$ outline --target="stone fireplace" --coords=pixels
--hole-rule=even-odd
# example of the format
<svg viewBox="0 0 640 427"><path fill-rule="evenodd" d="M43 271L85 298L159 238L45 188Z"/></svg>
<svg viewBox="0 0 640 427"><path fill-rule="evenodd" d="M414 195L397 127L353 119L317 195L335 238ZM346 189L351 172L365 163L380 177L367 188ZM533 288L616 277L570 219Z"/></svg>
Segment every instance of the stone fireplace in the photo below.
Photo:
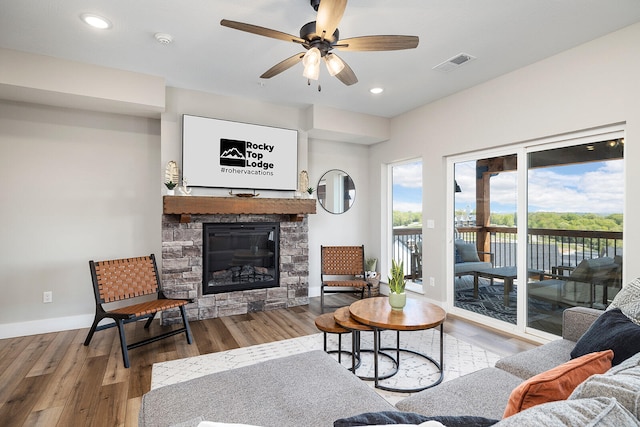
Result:
<svg viewBox="0 0 640 427"><path fill-rule="evenodd" d="M170 297L194 299L194 303L187 306L189 320L199 320L276 309L308 304L308 214L315 213L315 200L285 199L241 199L221 197L165 196L164 201L162 225L162 258L161 277L165 293ZM249 226L262 223L278 225L278 277L270 286L256 289L232 290L208 294L204 292L203 262L203 233L208 224L214 225ZM162 313L162 324L181 323L179 312L167 311ZM251 259L251 247L247 256Z"/></svg>

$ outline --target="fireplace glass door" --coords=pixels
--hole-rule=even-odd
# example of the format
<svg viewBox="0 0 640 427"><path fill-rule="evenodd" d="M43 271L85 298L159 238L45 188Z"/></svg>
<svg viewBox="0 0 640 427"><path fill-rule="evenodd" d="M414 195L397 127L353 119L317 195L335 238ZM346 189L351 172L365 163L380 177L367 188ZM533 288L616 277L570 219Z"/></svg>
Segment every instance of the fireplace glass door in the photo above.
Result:
<svg viewBox="0 0 640 427"><path fill-rule="evenodd" d="M203 233L203 294L209 294L275 287L279 286L279 223L214 223L204 224Z"/></svg>

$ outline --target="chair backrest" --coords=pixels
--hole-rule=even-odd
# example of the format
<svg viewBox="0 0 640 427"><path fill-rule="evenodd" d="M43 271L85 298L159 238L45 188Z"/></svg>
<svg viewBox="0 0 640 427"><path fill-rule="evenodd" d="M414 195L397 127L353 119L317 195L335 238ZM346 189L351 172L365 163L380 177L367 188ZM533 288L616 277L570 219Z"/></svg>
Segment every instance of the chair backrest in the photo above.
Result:
<svg viewBox="0 0 640 427"><path fill-rule="evenodd" d="M155 257L152 253L150 256L103 261L96 262L89 261L96 299L97 303L107 303L150 294L157 294L159 290L159 280Z"/></svg>
<svg viewBox="0 0 640 427"><path fill-rule="evenodd" d="M321 246L321 275L364 275L364 246Z"/></svg>

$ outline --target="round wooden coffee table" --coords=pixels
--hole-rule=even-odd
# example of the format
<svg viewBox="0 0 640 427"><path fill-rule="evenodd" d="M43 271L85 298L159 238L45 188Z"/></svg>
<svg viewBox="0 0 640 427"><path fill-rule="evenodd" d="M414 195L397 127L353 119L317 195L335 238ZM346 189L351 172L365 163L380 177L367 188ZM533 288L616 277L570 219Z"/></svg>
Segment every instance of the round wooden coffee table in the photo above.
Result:
<svg viewBox="0 0 640 427"><path fill-rule="evenodd" d="M358 360L357 365L355 363L352 370L361 380L372 381L376 378L364 375L360 375L356 371L360 366L362 360L361 353L373 353L374 349L362 349L360 346L360 336L361 332L371 332L379 335L380 331L357 321L351 317L348 306L337 309L333 314L335 323L348 330L352 331L352 352ZM387 348L378 348L378 355L385 357L391 361L395 368L383 375L378 375L379 380L389 378L397 373L398 369L398 361L388 354L383 352L383 350L396 350Z"/></svg>
<svg viewBox="0 0 640 427"><path fill-rule="evenodd" d="M442 382L444 374L443 367L443 325L446 318L446 313L442 308L425 301L407 298L407 303L403 310L393 310L389 304L388 297L376 297L356 301L349 306L349 311L353 319L374 329L374 380L376 388L394 392L417 392L434 386ZM398 341L400 331L409 331L424 330L439 327L440 331L440 359L439 363L429 356L410 349L400 348L399 343L397 347L398 353L397 357L398 369L400 368L400 352L408 352L424 358L435 365L439 372L439 378L433 383L423 387L411 389L402 389L389 387L379 384L378 366L379 338L378 330L393 330L398 331Z"/></svg>

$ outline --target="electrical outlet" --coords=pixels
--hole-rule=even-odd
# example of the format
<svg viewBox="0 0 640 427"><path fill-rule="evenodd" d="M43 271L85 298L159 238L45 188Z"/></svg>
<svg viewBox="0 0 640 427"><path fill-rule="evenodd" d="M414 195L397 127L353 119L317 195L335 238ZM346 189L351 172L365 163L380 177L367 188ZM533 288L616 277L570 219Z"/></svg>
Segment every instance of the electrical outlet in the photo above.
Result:
<svg viewBox="0 0 640 427"><path fill-rule="evenodd" d="M429 283L431 287L435 287L435 278L433 277L429 277Z"/></svg>
<svg viewBox="0 0 640 427"><path fill-rule="evenodd" d="M53 301L52 291L47 291L43 292L43 303L52 303Z"/></svg>

